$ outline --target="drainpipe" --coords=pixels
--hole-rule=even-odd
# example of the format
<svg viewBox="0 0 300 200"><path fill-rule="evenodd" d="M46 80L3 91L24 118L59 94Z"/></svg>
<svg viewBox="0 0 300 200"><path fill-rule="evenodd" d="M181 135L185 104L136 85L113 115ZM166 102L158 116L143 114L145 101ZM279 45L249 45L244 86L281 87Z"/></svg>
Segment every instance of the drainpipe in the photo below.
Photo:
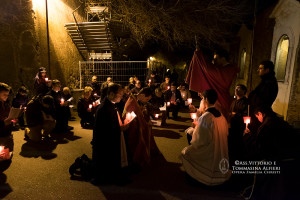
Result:
<svg viewBox="0 0 300 200"><path fill-rule="evenodd" d="M45 0L46 14L46 23L47 39L47 47L48 53L47 51L48 57L48 68L49 76L51 79L51 73L50 58L50 50L49 35L49 31L48 16L48 5L47 0Z"/></svg>

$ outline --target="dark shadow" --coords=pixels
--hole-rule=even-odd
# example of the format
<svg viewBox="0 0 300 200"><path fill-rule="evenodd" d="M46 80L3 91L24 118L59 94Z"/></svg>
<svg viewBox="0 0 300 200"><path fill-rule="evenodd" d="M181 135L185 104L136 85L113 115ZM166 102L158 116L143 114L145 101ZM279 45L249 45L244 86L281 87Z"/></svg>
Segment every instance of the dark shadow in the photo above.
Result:
<svg viewBox="0 0 300 200"><path fill-rule="evenodd" d="M182 137L179 133L175 132L176 131L166 130L154 129L153 131L153 135L156 137L164 137L172 139L178 139Z"/></svg>
<svg viewBox="0 0 300 200"><path fill-rule="evenodd" d="M53 159L57 157L57 154L53 153L52 151L56 148L57 144L57 143L52 140L46 140L48 141L37 142L39 143L35 142L29 141L25 143L22 145L20 155L24 157L32 157L36 158L40 157L46 160L48 160Z"/></svg>
<svg viewBox="0 0 300 200"><path fill-rule="evenodd" d="M179 116L176 120L173 121L186 122L190 122L188 121L192 122L192 119L190 118L184 118Z"/></svg>
<svg viewBox="0 0 300 200"><path fill-rule="evenodd" d="M7 182L6 184L7 177L4 173L0 173L0 199L5 199L3 198L9 194L9 193L13 191L9 184Z"/></svg>
<svg viewBox="0 0 300 200"><path fill-rule="evenodd" d="M10 159L8 160L0 161L0 173L1 173L8 169L11 164L12 160ZM1 183L1 178L0 181Z"/></svg>
<svg viewBox="0 0 300 200"><path fill-rule="evenodd" d="M188 128L189 127L191 126L187 125L182 125L178 124L168 123L167 126L163 126L162 128L171 129L184 129L184 130ZM191 124L192 126L192 123Z"/></svg>
<svg viewBox="0 0 300 200"><path fill-rule="evenodd" d="M74 141L81 138L80 136L76 136L75 137L74 132L70 131L71 132L60 133L56 133L51 135L51 138L56 141L57 144L66 144L70 141Z"/></svg>
<svg viewBox="0 0 300 200"><path fill-rule="evenodd" d="M227 200L228 199L242 199L238 197L239 194L229 190L215 189L208 189L205 187L202 188L201 185L196 185L190 184L186 178L185 172L180 169L181 164L177 163L167 162L161 154L160 156L153 157L150 165L143 168L140 173L132 175L131 178L132 182L125 186L120 187L112 185L102 185L98 187L103 193L108 200L118 199L119 200L127 199L134 200L141 200L139 199L148 200L153 200L178 199L187 200L194 199L192 200L201 199L224 199L225 196Z"/></svg>

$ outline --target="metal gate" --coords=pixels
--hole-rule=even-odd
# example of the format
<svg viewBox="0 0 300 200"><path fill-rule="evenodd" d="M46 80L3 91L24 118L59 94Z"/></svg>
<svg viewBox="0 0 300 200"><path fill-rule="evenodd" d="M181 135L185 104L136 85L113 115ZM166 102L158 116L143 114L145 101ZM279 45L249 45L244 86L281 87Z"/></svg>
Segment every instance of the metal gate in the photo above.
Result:
<svg viewBox="0 0 300 200"><path fill-rule="evenodd" d="M107 77L111 77L113 82L120 84L125 87L129 82L129 78L135 75L144 84L146 77L149 73L149 63L146 61L79 61L80 83L80 89L84 88L87 84L87 83L91 81L92 76L97 76L97 81L100 83L107 81Z"/></svg>

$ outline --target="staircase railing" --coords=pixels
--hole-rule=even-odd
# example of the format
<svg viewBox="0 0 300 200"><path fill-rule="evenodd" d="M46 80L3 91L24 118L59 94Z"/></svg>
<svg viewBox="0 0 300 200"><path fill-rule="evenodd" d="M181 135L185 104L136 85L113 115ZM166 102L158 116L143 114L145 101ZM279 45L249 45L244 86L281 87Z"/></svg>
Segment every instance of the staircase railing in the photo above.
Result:
<svg viewBox="0 0 300 200"><path fill-rule="evenodd" d="M85 41L82 35L80 28L78 24L78 22L76 18L74 13L83 5L83 1L80 6L79 6L75 9L73 10L72 14L75 21L75 23L77 27L77 33L80 39L82 39L84 45L87 49L89 48L85 45ZM86 58L78 48L79 52L79 53L85 62L87 60ZM76 46L77 48L77 45Z"/></svg>

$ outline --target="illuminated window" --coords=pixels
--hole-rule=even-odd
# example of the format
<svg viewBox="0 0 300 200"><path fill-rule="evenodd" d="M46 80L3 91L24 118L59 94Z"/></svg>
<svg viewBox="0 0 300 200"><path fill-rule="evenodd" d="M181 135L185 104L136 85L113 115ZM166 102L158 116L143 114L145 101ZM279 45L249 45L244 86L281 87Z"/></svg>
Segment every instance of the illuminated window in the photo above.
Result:
<svg viewBox="0 0 300 200"><path fill-rule="evenodd" d="M289 39L287 35L283 35L280 39L278 43L276 55L275 62L275 74L278 82L279 81L285 81L286 70L288 54L289 46Z"/></svg>
<svg viewBox="0 0 300 200"><path fill-rule="evenodd" d="M244 78L244 74L246 62L246 51L247 50L243 49L240 55L240 74L239 72L238 78L244 79L242 78Z"/></svg>

